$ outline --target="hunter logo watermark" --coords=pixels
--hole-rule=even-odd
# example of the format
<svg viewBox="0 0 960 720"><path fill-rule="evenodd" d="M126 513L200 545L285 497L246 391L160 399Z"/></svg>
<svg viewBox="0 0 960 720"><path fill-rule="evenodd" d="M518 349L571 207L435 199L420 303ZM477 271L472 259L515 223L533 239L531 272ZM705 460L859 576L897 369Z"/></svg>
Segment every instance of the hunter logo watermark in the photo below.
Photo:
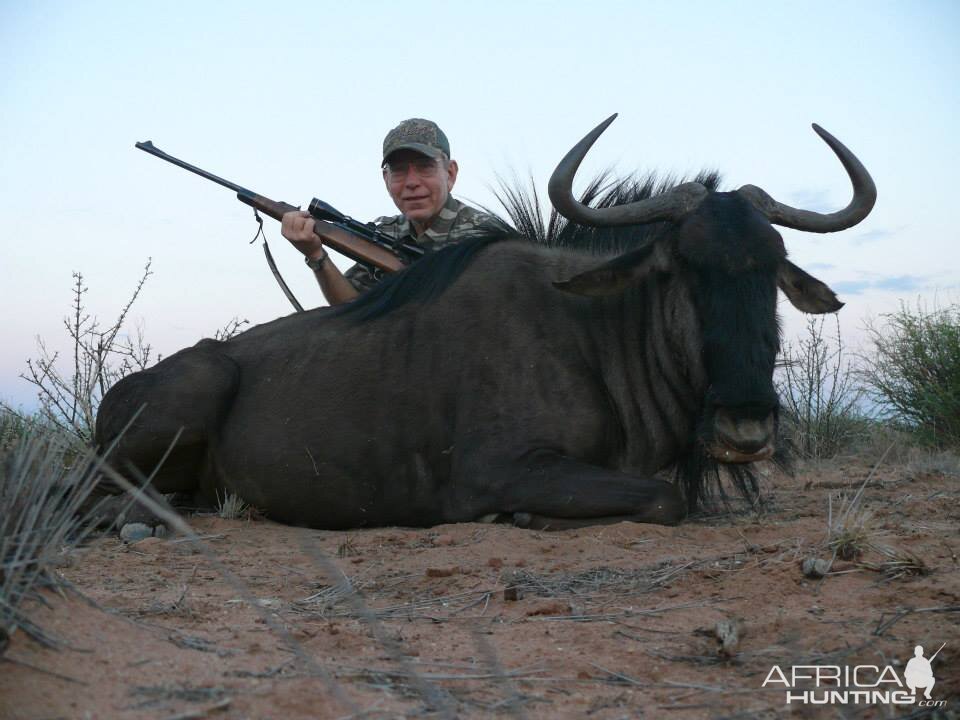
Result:
<svg viewBox="0 0 960 720"><path fill-rule="evenodd" d="M803 704L824 705L841 704L860 705L875 704L916 705L920 707L943 707L946 701L933 699L931 693L936 681L932 663L946 643L942 643L937 651L927 659L924 655L924 647L919 645L914 648L914 655L906 664L901 677L893 666L861 665L850 666L830 665L794 665L784 669L777 665L772 667L762 684L764 688L782 687L785 691L787 704Z"/></svg>

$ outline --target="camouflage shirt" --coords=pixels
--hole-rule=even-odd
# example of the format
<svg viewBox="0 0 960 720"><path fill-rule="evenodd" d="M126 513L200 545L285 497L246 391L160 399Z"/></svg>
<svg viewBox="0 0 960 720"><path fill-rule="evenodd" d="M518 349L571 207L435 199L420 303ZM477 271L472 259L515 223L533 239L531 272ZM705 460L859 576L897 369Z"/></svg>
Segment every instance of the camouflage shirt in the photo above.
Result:
<svg viewBox="0 0 960 720"><path fill-rule="evenodd" d="M409 221L404 215L378 217L374 222L378 230L393 239L412 240L428 251L436 250L461 241L480 231L497 230L505 230L503 223L493 216L471 207L455 199L450 195L431 225L419 236ZM345 276L358 292L364 292L378 283L381 278L373 276L365 267L358 264L346 271Z"/></svg>

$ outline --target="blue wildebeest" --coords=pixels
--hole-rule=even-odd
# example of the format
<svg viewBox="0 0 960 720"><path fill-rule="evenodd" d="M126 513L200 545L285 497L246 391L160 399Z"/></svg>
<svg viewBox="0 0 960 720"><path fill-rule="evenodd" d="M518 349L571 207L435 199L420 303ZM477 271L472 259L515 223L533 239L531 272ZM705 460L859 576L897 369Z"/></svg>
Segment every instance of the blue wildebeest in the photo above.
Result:
<svg viewBox="0 0 960 720"><path fill-rule="evenodd" d="M317 309L271 321L224 342L205 340L119 382L101 402L96 438L105 447L145 404L114 450L114 465L150 471L180 429L182 435L153 482L158 490L211 496L230 490L278 521L327 529L390 525L424 526L504 514L559 526L617 519L676 524L701 499L709 462L740 464L769 458L774 452L778 404L772 379L778 346L777 287L804 313L829 313L842 307L831 289L790 262L775 225L823 233L850 228L868 215L877 195L871 178L853 154L824 130L814 127L844 165L855 189L850 205L825 215L785 206L754 185L719 193L712 183L687 182L660 193L621 191L626 203L592 208L574 199L570 189L578 165L612 117L579 142L556 168L548 186L554 207L576 225L567 226L567 248L545 247L524 238L481 237L432 253L347 306ZM612 253L589 240L617 226L621 251ZM656 474L679 467L676 483Z"/></svg>

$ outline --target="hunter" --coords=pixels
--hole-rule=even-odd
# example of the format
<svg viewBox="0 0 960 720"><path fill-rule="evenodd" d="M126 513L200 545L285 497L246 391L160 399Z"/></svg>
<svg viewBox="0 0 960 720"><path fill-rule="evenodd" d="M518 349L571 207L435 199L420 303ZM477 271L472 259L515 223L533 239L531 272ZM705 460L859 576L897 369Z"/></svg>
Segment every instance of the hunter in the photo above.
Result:
<svg viewBox="0 0 960 720"><path fill-rule="evenodd" d="M379 217L374 221L378 230L391 238L413 241L427 250L435 250L460 241L480 230L491 229L502 230L504 226L494 217L464 204L450 195L458 174L458 163L451 158L449 142L444 132L433 121L417 118L404 121L388 132L383 142L382 174L385 185L400 215ZM330 261L321 236L314 233L314 220L306 211L291 211L282 217L282 233L305 257L306 263L314 273L326 300L332 305L348 301L377 284L379 280L365 266L355 265L343 273Z"/></svg>

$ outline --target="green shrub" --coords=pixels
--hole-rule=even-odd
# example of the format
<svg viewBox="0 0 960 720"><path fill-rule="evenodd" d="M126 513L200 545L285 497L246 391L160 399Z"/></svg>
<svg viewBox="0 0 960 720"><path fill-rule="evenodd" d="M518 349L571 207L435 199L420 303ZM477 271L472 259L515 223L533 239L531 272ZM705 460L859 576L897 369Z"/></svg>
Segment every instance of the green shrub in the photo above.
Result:
<svg viewBox="0 0 960 720"><path fill-rule="evenodd" d="M871 323L868 330L873 347L872 352L865 360L862 376L871 396L883 410L885 417L912 431L920 440L937 448L960 447L960 305L954 304L929 310L919 303L915 309L903 304L898 312L884 316L885 321L881 326Z"/></svg>

